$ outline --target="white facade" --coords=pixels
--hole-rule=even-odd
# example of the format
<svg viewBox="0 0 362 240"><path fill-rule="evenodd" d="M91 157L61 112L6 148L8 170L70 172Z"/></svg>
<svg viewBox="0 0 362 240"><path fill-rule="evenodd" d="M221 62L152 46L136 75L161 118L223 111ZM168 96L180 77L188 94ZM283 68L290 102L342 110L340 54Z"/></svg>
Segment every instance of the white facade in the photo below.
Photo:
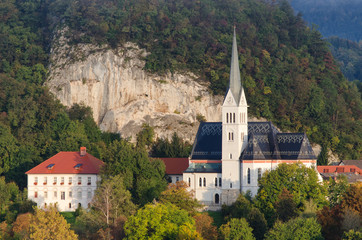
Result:
<svg viewBox="0 0 362 240"><path fill-rule="evenodd" d="M176 182L184 180L183 179L183 175L181 174L168 174L169 177L171 182L169 182L175 184Z"/></svg>
<svg viewBox="0 0 362 240"><path fill-rule="evenodd" d="M100 180L98 174L28 174L28 199L36 202L38 207L43 208L51 204L56 205L59 211L74 211L78 208L79 204L83 207L87 208L93 197L97 186L97 182Z"/></svg>

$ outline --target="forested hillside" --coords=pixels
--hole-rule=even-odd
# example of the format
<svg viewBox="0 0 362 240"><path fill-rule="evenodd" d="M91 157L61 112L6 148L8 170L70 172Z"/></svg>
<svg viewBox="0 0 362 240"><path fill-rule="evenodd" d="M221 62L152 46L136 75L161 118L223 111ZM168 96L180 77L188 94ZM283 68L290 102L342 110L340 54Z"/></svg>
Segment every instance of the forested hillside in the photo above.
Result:
<svg viewBox="0 0 362 240"><path fill-rule="evenodd" d="M360 81L355 83L360 86L361 86L362 82L362 42L359 44L355 42L349 40L343 39L336 37L331 37L326 40L331 44L330 48L333 55L338 61L341 69L345 77L351 81ZM359 87L361 93L362 91L361 87Z"/></svg>
<svg viewBox="0 0 362 240"><path fill-rule="evenodd" d="M191 71L200 76L199 81L210 82L210 90L215 94L223 94L227 88L233 25L236 26L239 48L241 74L249 105L249 110L253 115L271 120L284 130L306 132L312 141L332 150L344 158L361 158L362 117L361 98L356 86L345 79L337 66L325 42L318 31L307 27L300 16L296 16L286 0L277 3L254 0L204 1L185 0L181 1L143 0L125 1L99 0L55 0L43 1L32 0L22 1L8 0L0 2L0 131L0 174L16 180L23 187L26 179L15 177L59 151L78 150L81 145L88 146L89 152L103 158L106 149L118 138L111 134L101 133L94 123L89 110L78 106L65 110L43 86L47 76L48 59L53 33L58 29L69 26L68 36L72 38L73 44L82 43L107 44L113 49L128 41L135 42L150 53L146 58L147 71L161 73L168 71L174 72Z"/></svg>
<svg viewBox="0 0 362 240"><path fill-rule="evenodd" d="M294 9L302 14L304 19L311 25L316 24L323 36L327 37L336 36L358 42L362 40L362 34L361 30L362 26L361 10L362 6L362 1L358 0L289 0Z"/></svg>

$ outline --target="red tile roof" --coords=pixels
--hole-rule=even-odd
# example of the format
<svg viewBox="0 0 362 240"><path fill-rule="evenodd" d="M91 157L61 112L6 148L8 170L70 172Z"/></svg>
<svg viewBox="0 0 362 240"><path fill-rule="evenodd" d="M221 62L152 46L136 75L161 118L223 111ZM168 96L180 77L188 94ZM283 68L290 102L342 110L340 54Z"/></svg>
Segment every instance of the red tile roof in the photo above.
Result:
<svg viewBox="0 0 362 240"><path fill-rule="evenodd" d="M189 162L188 158L160 158L164 163L166 167L166 174L169 174L182 175L184 171L188 168L189 164Z"/></svg>
<svg viewBox="0 0 362 240"><path fill-rule="evenodd" d="M80 152L59 152L59 153L26 172L26 174L98 174L104 162L87 153L83 156L80 155ZM49 164L55 164L52 166ZM75 166L79 164L77 168Z"/></svg>
<svg viewBox="0 0 362 240"><path fill-rule="evenodd" d="M362 170L356 166L354 165L342 165L340 166L317 166L317 169L319 173L335 173L333 172L341 173L356 172L354 173L362 174Z"/></svg>

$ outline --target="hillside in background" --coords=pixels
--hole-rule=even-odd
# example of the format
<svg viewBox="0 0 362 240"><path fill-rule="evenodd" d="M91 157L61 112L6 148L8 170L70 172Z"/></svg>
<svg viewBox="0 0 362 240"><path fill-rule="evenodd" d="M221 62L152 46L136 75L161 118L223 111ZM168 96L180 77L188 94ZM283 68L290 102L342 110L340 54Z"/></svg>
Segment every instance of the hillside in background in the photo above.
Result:
<svg viewBox="0 0 362 240"><path fill-rule="evenodd" d="M282 1L278 4L255 0L203 1L185 0L166 1L158 0L149 1L143 0L126 1L100 0L55 0L43 1L31 0L23 1L5 0L0 3L0 160L0 174L22 172L61 150L77 150L81 144L89 146L89 151L96 156L100 156L114 136L100 133L90 116L90 110L84 109L78 114L79 109L67 110L56 101L42 85L46 82L50 50L54 31L69 26L67 36L72 39L72 44L89 43L107 46L114 49L130 41L147 50L145 70L159 74L191 71L199 77L198 81L210 84L210 91L216 94L224 94L228 83L232 38L232 27L236 25L239 50L241 74L251 114L271 120L283 130L306 132L312 141L332 150L344 159L360 159L362 150L362 112L361 97L355 84L347 81L335 63L327 44L317 30L308 28L300 16L296 16L287 1ZM80 56L69 55L69 59L82 61Z"/></svg>
<svg viewBox="0 0 362 240"><path fill-rule="evenodd" d="M289 0L296 12L300 12L305 20L309 23L309 25L315 24L318 26L318 30L326 37L336 36L358 42L362 40L362 11L361 13L362 5L362 1L358 0Z"/></svg>
<svg viewBox="0 0 362 240"><path fill-rule="evenodd" d="M362 91L361 87L362 81L362 42L359 44L355 42L349 40L343 39L336 37L331 37L326 40L331 44L330 48L333 55L337 60L344 75L348 80L353 81L357 81L356 83L359 87L361 93Z"/></svg>

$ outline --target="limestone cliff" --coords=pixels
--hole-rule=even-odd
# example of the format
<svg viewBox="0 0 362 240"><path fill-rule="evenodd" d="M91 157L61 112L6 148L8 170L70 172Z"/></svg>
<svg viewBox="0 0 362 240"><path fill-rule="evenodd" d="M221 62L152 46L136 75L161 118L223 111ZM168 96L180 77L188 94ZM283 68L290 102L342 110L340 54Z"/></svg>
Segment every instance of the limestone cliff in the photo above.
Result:
<svg viewBox="0 0 362 240"><path fill-rule="evenodd" d="M143 69L146 62L142 60L147 53L134 44L128 43L123 47L116 50L83 44L70 47L64 37L60 36L57 43L53 47L51 53L51 64L49 68L49 78L46 84L59 100L65 105L69 107L75 103L83 103L93 109L94 119L103 131L119 132L122 137L134 137L141 127L143 123L147 123L154 127L158 137L168 137L175 131L185 139L193 141L198 125L197 116L204 116L207 121L220 121L222 96L211 96L206 85L202 85L195 81L196 76L189 74L167 74L163 76L148 73Z"/></svg>

